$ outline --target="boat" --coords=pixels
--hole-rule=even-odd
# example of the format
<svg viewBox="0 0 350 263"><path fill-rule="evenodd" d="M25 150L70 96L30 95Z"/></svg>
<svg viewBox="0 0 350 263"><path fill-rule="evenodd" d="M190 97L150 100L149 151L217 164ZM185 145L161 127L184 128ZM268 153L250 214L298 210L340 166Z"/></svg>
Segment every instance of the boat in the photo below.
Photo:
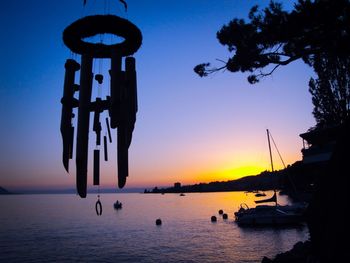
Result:
<svg viewBox="0 0 350 263"><path fill-rule="evenodd" d="M289 205L279 205L277 202L277 193L275 192L273 196L268 199L254 201L257 203L275 202L275 205L258 205L254 208L249 208L247 204L244 203L240 205L240 207L238 211L234 213L236 223L241 226L271 226L294 225L299 225L303 223L305 219L305 212L307 205L306 203L296 203Z"/></svg>
<svg viewBox="0 0 350 263"><path fill-rule="evenodd" d="M115 207L113 208L117 210L122 209L122 203L117 200L114 204L113 206Z"/></svg>
<svg viewBox="0 0 350 263"><path fill-rule="evenodd" d="M279 205L277 199L277 193L276 188L272 197L266 199L260 200L255 201L256 204L272 202L276 203L273 205L258 205L253 208L249 208L247 204L244 203L240 205L239 209L234 214L236 223L241 226L269 226L294 225L298 225L303 223L305 218L304 215L306 210L307 204L305 203L295 203L291 205ZM270 141L270 133L267 128L267 134L270 157L272 173L274 171Z"/></svg>
<svg viewBox="0 0 350 263"><path fill-rule="evenodd" d="M235 220L238 225L243 226L278 226L295 225L299 225L303 223L304 217L302 212L297 212L293 206L283 206L259 205L254 208L249 208L246 204L242 204L240 208L235 214Z"/></svg>

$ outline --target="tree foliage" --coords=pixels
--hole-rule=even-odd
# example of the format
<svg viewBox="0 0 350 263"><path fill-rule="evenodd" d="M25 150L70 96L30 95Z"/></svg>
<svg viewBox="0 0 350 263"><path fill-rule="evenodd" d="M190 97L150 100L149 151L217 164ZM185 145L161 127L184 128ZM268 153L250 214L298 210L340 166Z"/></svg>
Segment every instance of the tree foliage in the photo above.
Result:
<svg viewBox="0 0 350 263"><path fill-rule="evenodd" d="M321 166L324 172L317 172L317 178L315 182L316 189L308 209L307 219L312 251L312 258L316 262L342 262L342 258L347 258L348 247L341 239L346 239L349 231L349 225L345 213L334 216L334 211L340 211L348 206L347 199L347 175L349 171L349 162L350 136L349 101L350 31L350 0L299 0L291 12L283 11L281 4L271 2L269 6L261 11L255 6L250 10L248 23L241 19L234 19L226 25L216 34L220 43L228 48L231 55L222 67L214 68L208 63L199 64L193 70L202 77L222 69L232 72L251 72L247 80L251 83L255 83L265 76L272 74L278 67L286 65L298 59L302 59L306 63L314 68L318 78L310 80L309 88L312 95L314 106L314 114L319 126L343 123L339 128L335 138L336 144L328 166ZM318 165L325 165L324 161Z"/></svg>
<svg viewBox="0 0 350 263"><path fill-rule="evenodd" d="M345 58L331 57L323 54L322 56L315 56L313 63L314 69L318 76L318 79L311 78L309 84L309 90L312 96L312 100L314 107L313 114L317 123L317 127L321 128L328 126L332 126L344 123L349 116L350 102L350 58L346 57Z"/></svg>
<svg viewBox="0 0 350 263"><path fill-rule="evenodd" d="M198 75L202 77L214 72L226 69L231 72L251 72L247 80L252 84L257 82L262 78L273 73L278 67L286 65L296 60L301 59L312 67L315 55L322 54L332 54L337 57L346 56L350 55L350 5L349 0L300 0L294 5L294 9L290 12L285 11L280 3L271 1L268 7L262 10L257 6L252 7L249 13L249 22L246 22L242 19L235 18L217 32L217 38L222 45L227 46L228 50L231 54L230 58L226 61L222 67L211 67L210 63L203 63L196 66L194 70Z"/></svg>

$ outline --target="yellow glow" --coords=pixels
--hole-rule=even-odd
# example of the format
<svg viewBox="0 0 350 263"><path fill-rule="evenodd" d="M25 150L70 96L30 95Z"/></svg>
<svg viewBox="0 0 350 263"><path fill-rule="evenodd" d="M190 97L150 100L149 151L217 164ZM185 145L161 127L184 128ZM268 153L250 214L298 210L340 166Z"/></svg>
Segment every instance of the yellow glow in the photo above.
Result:
<svg viewBox="0 0 350 263"><path fill-rule="evenodd" d="M195 147L187 149L185 155L183 151L173 151L169 153L161 155L147 155L147 158L142 158L138 160L133 159L136 165L130 164L130 175L127 181L127 187L142 187L147 188L156 187L166 187L173 186L174 182L179 182L183 185L188 185L202 183L208 183L218 181L224 181L235 180L247 176L257 175L264 171L271 170L269 155L267 149L255 149L252 144L248 147L244 147L240 145L235 145L235 147L226 147L225 144L213 145L208 149L208 143L199 146L199 150ZM101 182L111 186L115 186L117 181L116 163L104 167L101 176ZM297 155L289 154L285 154L285 164L291 164L299 159ZM276 154L274 156L274 170L283 169L283 165ZM264 144L261 148L266 148Z"/></svg>
<svg viewBox="0 0 350 263"><path fill-rule="evenodd" d="M197 181L202 182L223 181L233 180L238 179L242 177L252 175L256 175L265 170L264 167L253 165L249 165L251 166L244 166L236 168L221 169L209 171L206 171L198 174L194 176L194 180Z"/></svg>

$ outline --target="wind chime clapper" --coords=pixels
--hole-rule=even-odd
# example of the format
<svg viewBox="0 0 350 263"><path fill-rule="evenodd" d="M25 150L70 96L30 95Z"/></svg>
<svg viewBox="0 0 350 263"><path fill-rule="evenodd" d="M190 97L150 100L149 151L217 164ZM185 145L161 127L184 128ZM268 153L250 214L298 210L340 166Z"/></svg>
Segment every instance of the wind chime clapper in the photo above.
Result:
<svg viewBox="0 0 350 263"><path fill-rule="evenodd" d="M76 179L77 191L80 196L86 198L87 186L90 113L94 112L93 129L96 135L96 145L101 145L101 133L102 127L99 114L108 110L110 120L106 117L106 127L110 143L112 139L110 129L117 129L117 146L118 184L119 188L124 187L128 173L128 149L131 143L134 127L136 120L137 102L136 62L134 57L130 57L138 50L142 42L142 33L134 24L127 20L113 15L96 15L84 17L74 22L63 31L63 40L66 46L73 52L81 55L81 64L71 58L66 60L65 71L64 91L62 101L61 131L63 143L63 164L67 172L69 172L69 159L73 159L74 128L72 122L74 116L73 109L78 107L76 146ZM94 75L92 71L94 59L110 59L111 63L110 73L110 95L104 99L98 98L91 102ZM122 43L108 45L103 43L89 43L82 39L105 33L116 35L125 39ZM100 185L100 154L99 149L94 149L93 184ZM108 161L107 142L107 136L103 136L104 160ZM96 74L94 79L101 85L104 77L100 74ZM75 73L80 70L80 80L79 85L75 84ZM79 93L79 99L74 98L75 92ZM124 57L125 71L122 67Z"/></svg>

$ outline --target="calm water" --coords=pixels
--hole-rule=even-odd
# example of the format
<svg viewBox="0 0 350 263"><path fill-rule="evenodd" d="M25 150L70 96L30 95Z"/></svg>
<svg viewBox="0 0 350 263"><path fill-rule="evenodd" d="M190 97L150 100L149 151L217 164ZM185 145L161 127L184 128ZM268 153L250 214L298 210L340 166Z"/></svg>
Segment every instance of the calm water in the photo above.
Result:
<svg viewBox="0 0 350 263"><path fill-rule="evenodd" d="M0 196L0 262L224 262L260 262L264 255L272 257L277 253L290 249L296 241L305 241L308 237L307 227L280 229L241 229L233 222L233 212L237 210L240 203L245 202L250 206L254 206L254 195L241 192L230 192L226 193L211 193L189 194L182 197L177 194L156 195L152 194L102 194L103 215L98 218L94 208L97 198L95 194L91 194L84 200L75 195L26 195ZM113 203L119 199L123 204L123 209L118 211L113 209ZM218 214L220 208L230 217L225 222ZM210 218L213 214L218 217L217 223L211 223ZM156 226L155 221L159 217L164 223L160 226ZM280 203L287 203L286 199L281 196Z"/></svg>

